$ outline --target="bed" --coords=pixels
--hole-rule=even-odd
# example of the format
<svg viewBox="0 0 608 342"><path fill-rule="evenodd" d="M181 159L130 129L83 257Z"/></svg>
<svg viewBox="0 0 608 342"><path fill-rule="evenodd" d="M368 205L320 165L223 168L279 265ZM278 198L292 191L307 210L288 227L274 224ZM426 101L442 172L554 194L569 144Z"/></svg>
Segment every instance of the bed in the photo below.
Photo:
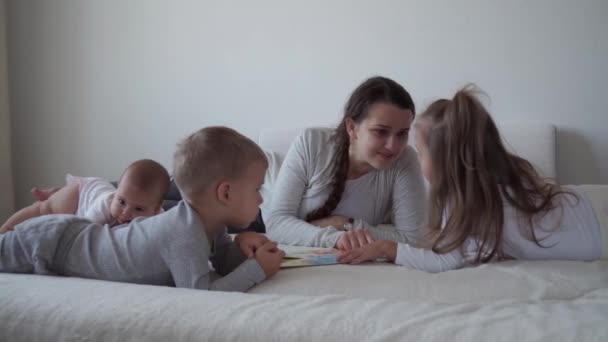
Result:
<svg viewBox="0 0 608 342"><path fill-rule="evenodd" d="M385 263L373 263L356 266L338 265L285 269L247 293L226 293L129 284L84 279L11 274L0 274L0 341L257 341L392 341L405 340L454 341L485 340L608 341L608 262L526 261L509 261L435 274L425 273ZM543 124L502 124L502 131L511 149L529 159L548 177L555 177L555 127ZM261 132L259 139L260 146L274 151L278 164L298 129L283 129ZM289 250L299 250L303 248L284 246Z"/></svg>

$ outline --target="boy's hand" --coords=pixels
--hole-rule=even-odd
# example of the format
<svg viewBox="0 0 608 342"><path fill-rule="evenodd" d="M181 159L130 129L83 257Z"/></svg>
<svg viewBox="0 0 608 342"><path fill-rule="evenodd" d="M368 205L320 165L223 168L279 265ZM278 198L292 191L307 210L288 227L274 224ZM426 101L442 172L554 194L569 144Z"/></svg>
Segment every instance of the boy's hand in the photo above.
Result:
<svg viewBox="0 0 608 342"><path fill-rule="evenodd" d="M277 248L277 243L269 241L256 250L255 257L257 261L263 269L265 274L267 278L275 274L279 269L285 255L285 252Z"/></svg>
<svg viewBox="0 0 608 342"><path fill-rule="evenodd" d="M254 232L243 232L238 234L235 238L235 242L240 248L243 253L249 258L254 257L256 251L263 245L270 241L267 237L261 234Z"/></svg>

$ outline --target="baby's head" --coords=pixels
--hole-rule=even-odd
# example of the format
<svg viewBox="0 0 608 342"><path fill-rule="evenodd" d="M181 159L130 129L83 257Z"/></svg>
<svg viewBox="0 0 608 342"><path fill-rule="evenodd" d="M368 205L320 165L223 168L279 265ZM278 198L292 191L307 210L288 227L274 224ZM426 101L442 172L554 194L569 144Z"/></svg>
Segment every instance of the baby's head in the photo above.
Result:
<svg viewBox="0 0 608 342"><path fill-rule="evenodd" d="M221 219L225 225L241 228L247 227L257 216L262 199L259 191L263 183L268 163L263 151L256 143L232 129L225 127L206 127L192 134L178 144L174 157L174 173L175 181L184 199L195 208L218 208L217 219Z"/></svg>
<svg viewBox="0 0 608 342"><path fill-rule="evenodd" d="M166 169L160 164L152 160L144 159L132 163L123 173L121 177L115 194L111 204L111 215L121 224L127 223L139 216L148 217L158 214L161 210L163 199L169 188L170 182L170 178Z"/></svg>

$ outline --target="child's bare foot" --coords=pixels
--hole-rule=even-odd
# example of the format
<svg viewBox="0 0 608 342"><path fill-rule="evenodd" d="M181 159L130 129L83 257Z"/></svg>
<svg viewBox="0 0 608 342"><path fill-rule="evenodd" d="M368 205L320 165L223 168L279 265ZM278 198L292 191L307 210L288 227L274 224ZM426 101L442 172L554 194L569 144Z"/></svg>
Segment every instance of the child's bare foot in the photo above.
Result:
<svg viewBox="0 0 608 342"><path fill-rule="evenodd" d="M39 201L43 201L47 200L50 196L61 189L60 187L53 187L49 188L41 189L37 187L33 187L31 190L31 193L35 199Z"/></svg>

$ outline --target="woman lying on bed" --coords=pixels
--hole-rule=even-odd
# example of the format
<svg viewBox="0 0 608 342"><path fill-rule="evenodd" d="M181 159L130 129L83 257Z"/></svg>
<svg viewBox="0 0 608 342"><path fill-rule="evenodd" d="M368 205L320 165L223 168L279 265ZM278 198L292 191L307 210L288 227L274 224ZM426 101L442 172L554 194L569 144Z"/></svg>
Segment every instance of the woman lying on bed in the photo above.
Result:
<svg viewBox="0 0 608 342"><path fill-rule="evenodd" d="M342 254L340 262L356 264L368 260L385 257L397 264L431 272L438 272L462 267L468 264L482 263L508 258L529 260L554 259L589 261L599 259L606 250L602 237L606 238L608 214L598 201L591 201L584 189L579 187L562 187L549 183L542 179L529 162L506 151L498 131L489 114L472 92L466 88L457 93L452 100L441 99L435 102L417 120L415 127L415 141L424 176L430 182L429 242L417 248L405 243L390 241L379 241Z"/></svg>
<svg viewBox="0 0 608 342"><path fill-rule="evenodd" d="M419 237L420 228L425 215L424 184L415 151L407 145L409 130L415 111L414 104L408 92L393 80L382 77L372 77L355 89L345 107L344 117L337 129L307 129L295 141L288 152L282 165L274 188L269 217L266 221L267 231L270 238L285 244L350 249L367 244L375 240L414 241ZM380 225L389 222L395 225Z"/></svg>

